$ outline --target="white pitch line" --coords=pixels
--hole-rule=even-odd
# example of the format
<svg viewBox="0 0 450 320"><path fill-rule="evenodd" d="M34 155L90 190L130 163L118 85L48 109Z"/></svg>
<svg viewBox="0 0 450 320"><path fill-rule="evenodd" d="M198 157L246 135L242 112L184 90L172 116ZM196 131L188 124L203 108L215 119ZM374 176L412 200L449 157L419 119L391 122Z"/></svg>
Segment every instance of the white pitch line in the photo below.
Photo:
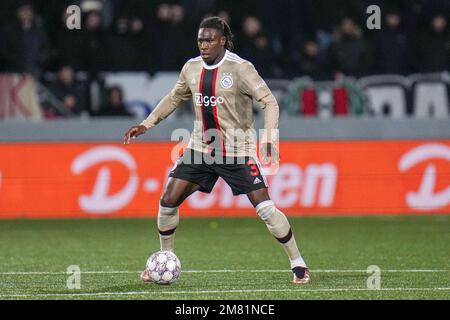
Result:
<svg viewBox="0 0 450 320"><path fill-rule="evenodd" d="M450 291L450 287L439 287L435 288L382 288L378 289L358 288L332 288L310 289L265 289L231 290L217 290L177 291L141 291L119 292L99 292L93 293L47 294L4 294L0 295L0 298L50 297L72 297L95 296L109 296L132 295L144 295L151 294L155 295L162 294L204 294L227 293L248 293L271 292L296 292L300 293L323 292L339 292L362 291L376 292L385 291Z"/></svg>
<svg viewBox="0 0 450 320"><path fill-rule="evenodd" d="M280 269L276 270L272 269L266 270L245 270L243 269L239 270L225 269L220 270L187 270L181 272L190 273L278 273L291 272L287 269ZM311 269L310 272L315 273L367 273L367 269L356 270L346 269L342 270L332 269ZM409 272L413 273L422 272L450 272L450 270L440 269L402 269L404 270L387 269L385 270L381 269L381 272Z"/></svg>
<svg viewBox="0 0 450 320"><path fill-rule="evenodd" d="M52 272L42 271L43 272L38 271L34 272L20 271L16 272L0 272L0 275L50 275L69 274L73 274L73 272L56 271ZM79 273L84 274L119 274L134 273L138 273L138 271L117 270L116 271L112 270L114 271L82 271Z"/></svg>
<svg viewBox="0 0 450 320"><path fill-rule="evenodd" d="M450 272L450 270L442 269L380 269L381 273L386 272L394 273L399 272L413 273L426 272L431 272L429 273L438 272ZM352 272L356 273L358 272L367 273L367 269L355 270L335 270L320 269L316 270L311 270L311 272L324 273L345 272Z"/></svg>
<svg viewBox="0 0 450 320"><path fill-rule="evenodd" d="M249 270L241 269L234 270L232 269L219 269L217 270L183 270L182 273L281 273L290 272L290 270L284 269ZM442 269L381 269L381 273L385 272L394 273L431 273L450 272L450 270ZM19 271L13 272L0 272L0 275L46 275L73 274L62 271L56 271L52 272L44 271ZM318 269L316 270L311 270L311 273L366 273L368 270L360 269L345 269L341 270L335 269ZM106 270L104 271L81 271L81 274L122 274L139 273L143 271L117 270Z"/></svg>

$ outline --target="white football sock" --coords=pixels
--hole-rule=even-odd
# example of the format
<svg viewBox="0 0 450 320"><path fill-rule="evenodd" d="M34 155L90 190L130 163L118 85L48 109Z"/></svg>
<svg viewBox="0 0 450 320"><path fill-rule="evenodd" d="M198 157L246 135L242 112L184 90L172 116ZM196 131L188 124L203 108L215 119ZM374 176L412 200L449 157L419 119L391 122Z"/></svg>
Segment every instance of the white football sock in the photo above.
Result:
<svg viewBox="0 0 450 320"><path fill-rule="evenodd" d="M280 242L290 259L291 269L297 266L306 267L306 264L302 257L298 248L288 220L282 212L276 208L272 200L268 200L262 202L255 207L258 214L265 223L267 227L274 237Z"/></svg>
<svg viewBox="0 0 450 320"><path fill-rule="evenodd" d="M157 222L159 234L160 242L160 249L166 251L174 251L175 230L178 225L179 221L178 207L171 208L169 207L164 207L160 205L158 215Z"/></svg>

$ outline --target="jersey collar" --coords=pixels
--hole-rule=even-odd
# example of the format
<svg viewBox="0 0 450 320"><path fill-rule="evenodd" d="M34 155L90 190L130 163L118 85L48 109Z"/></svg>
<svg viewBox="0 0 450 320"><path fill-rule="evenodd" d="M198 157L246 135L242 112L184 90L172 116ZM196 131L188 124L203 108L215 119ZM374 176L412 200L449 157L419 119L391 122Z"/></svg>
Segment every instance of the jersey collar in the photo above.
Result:
<svg viewBox="0 0 450 320"><path fill-rule="evenodd" d="M222 65L226 58L229 52L226 48L223 58L216 64L214 65L209 65L207 64L202 60L204 68L210 70L216 69L217 68L221 65Z"/></svg>

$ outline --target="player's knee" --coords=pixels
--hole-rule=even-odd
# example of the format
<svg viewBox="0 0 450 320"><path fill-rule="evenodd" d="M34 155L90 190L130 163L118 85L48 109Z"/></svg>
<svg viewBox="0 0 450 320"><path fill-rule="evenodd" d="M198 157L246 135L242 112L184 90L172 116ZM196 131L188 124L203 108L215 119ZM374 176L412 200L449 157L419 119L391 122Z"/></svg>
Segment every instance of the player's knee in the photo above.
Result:
<svg viewBox="0 0 450 320"><path fill-rule="evenodd" d="M274 202L271 200L267 200L260 203L256 206L256 211L262 220L267 220L276 212L276 208Z"/></svg>
<svg viewBox="0 0 450 320"><path fill-rule="evenodd" d="M160 202L160 206L162 206L168 208L174 208L179 206L180 205L178 200L173 196L169 194L165 194L161 197Z"/></svg>
<svg viewBox="0 0 450 320"><path fill-rule="evenodd" d="M276 208L272 200L267 200L257 205L256 209L258 214L265 223L269 230L276 239L281 243L287 243L292 237L292 233L289 222L284 214Z"/></svg>

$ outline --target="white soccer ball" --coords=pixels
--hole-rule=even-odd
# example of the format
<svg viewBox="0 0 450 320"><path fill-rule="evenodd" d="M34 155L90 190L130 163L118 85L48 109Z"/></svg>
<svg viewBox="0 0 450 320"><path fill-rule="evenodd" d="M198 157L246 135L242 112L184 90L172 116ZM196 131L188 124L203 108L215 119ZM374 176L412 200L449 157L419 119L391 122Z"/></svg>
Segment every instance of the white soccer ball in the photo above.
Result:
<svg viewBox="0 0 450 320"><path fill-rule="evenodd" d="M153 282L157 284L170 284L174 282L179 278L181 271L181 264L179 259L173 252L169 251L159 251L152 254L148 259L146 265L147 270L150 275Z"/></svg>

